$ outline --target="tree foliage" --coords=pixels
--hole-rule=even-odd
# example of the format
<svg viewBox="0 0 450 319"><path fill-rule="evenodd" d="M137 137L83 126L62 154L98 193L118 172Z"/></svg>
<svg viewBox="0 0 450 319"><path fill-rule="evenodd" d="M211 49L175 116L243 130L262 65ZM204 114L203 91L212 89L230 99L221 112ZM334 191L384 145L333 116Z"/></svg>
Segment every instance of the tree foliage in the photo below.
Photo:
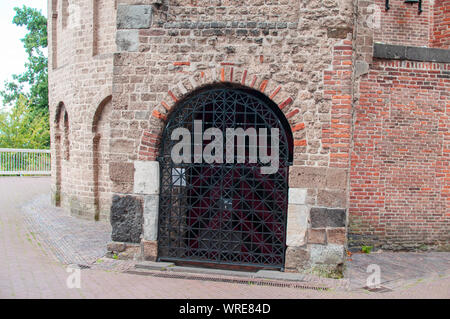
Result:
<svg viewBox="0 0 450 319"><path fill-rule="evenodd" d="M45 48L47 48L47 19L41 12L36 9L24 6L21 8L14 8L16 13L13 19L13 24L21 27L25 27L28 31L23 39L21 39L28 57L25 65L26 71L21 74L12 75L12 80L6 82L4 88L0 93L3 99L3 104L12 106L11 111L7 112L6 111L0 112L0 148L48 148L50 143L48 99L48 60L45 53Z"/></svg>
<svg viewBox="0 0 450 319"><path fill-rule="evenodd" d="M48 114L38 114L29 112L29 101L23 96L20 95L15 106L10 112L0 112L0 148L13 148L36 149L46 149L49 147L50 133Z"/></svg>
<svg viewBox="0 0 450 319"><path fill-rule="evenodd" d="M21 39L28 57L25 64L26 70L23 74L16 74L12 76L12 81L6 81L4 89L0 93L5 104L10 104L14 105L18 100L20 96L25 96L29 101L30 112L36 113L48 113L48 60L45 53L48 44L47 39L47 19L40 11L34 8L24 6L21 8L14 8L16 13L12 21L15 25L26 28L28 32L23 39Z"/></svg>

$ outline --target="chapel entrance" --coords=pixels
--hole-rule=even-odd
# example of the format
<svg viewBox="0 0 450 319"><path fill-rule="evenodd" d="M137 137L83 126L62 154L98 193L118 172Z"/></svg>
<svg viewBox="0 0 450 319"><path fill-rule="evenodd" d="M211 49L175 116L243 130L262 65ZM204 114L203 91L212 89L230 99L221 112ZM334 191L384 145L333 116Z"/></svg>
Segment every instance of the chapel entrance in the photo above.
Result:
<svg viewBox="0 0 450 319"><path fill-rule="evenodd" d="M158 260L164 261L227 265L277 269L283 269L285 258L288 193L288 178L289 166L292 161L292 133L286 119L276 104L260 92L251 89L230 84L224 84L205 88L194 92L177 104L169 116L162 136L159 161L161 178L159 211ZM199 126L202 133L212 128L219 129L223 134L223 150L216 148L211 154L217 156L215 162L207 163L204 158L199 160L195 147L199 145ZM232 147L226 133L228 129L246 129L254 128L258 135L257 144L257 161L249 159L255 154L250 136L245 137L245 147L239 149L239 139L233 137L234 142ZM180 163L173 162L172 148L181 142L174 130L184 128L183 132L190 131L189 142L190 154L185 154L186 148L181 153L187 161ZM260 157L262 151L266 151L273 161L278 152L278 169L272 174L263 174L261 168L271 166L266 157ZM218 134L209 139L201 140L200 150L210 150L213 142L219 145ZM279 140L278 146L272 141L276 134ZM266 129L267 135L261 137L261 129ZM226 153L234 150L232 157ZM216 160L223 157L223 164ZM179 139L173 140L172 133ZM261 143L264 137L267 143Z"/></svg>

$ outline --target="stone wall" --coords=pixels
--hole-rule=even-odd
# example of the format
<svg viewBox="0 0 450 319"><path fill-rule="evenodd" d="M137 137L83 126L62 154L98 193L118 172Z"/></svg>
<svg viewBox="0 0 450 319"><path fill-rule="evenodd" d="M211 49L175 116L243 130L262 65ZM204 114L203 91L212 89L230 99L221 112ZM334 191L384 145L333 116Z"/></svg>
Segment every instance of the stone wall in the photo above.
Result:
<svg viewBox="0 0 450 319"><path fill-rule="evenodd" d="M111 129L111 155L110 172L115 194L131 194L145 204L143 237L146 242L156 244L158 189L146 188L145 181L157 186L159 139L170 111L183 96L205 85L222 82L232 82L259 90L272 99L282 110L290 124L294 135L294 159L289 181L288 242L286 268L292 272L318 263L335 265L343 262L344 255L351 118L352 31L352 4L347 1L251 1L244 7L240 1L216 1L206 4L189 1L163 1L162 5L132 5L132 1L119 2L117 42L119 52L114 56L113 107Z"/></svg>
<svg viewBox="0 0 450 319"><path fill-rule="evenodd" d="M112 93L113 54L115 34L115 0L102 1L80 0L67 1L49 0L48 5L49 17L48 21L49 39L49 95L52 147L52 182L53 200L68 210L74 215L90 219L109 218L110 195L109 186L109 178L105 177L105 167L108 155L103 153L102 158L94 162L94 141L97 133L99 149L102 153L109 147L108 136L109 119L98 111L100 106L107 113L112 104L107 102ZM66 112L66 123L62 125L60 114ZM98 140L101 135L104 140ZM97 39L103 39L100 43ZM101 119L101 123L96 123Z"/></svg>

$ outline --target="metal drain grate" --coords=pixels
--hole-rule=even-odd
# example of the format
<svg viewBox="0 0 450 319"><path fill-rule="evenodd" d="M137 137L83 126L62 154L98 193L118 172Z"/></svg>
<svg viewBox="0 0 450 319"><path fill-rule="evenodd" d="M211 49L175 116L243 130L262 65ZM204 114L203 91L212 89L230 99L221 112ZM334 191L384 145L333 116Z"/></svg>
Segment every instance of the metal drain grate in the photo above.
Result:
<svg viewBox="0 0 450 319"><path fill-rule="evenodd" d="M80 264L76 265L81 269L90 269L91 267L91 266Z"/></svg>
<svg viewBox="0 0 450 319"><path fill-rule="evenodd" d="M160 278L182 279L189 280L207 281L250 285L265 286L269 286L283 288L298 288L302 289L323 290L328 290L328 287L323 287L316 285L309 285L304 283L294 282L286 282L276 281L264 279L244 279L221 277L201 276L197 276L189 274L185 274L166 272L164 273L132 271L128 271L125 273L136 275L150 276Z"/></svg>
<svg viewBox="0 0 450 319"><path fill-rule="evenodd" d="M368 287L366 286L362 288L370 292L380 293L384 293L394 291L391 289L383 286L377 287Z"/></svg>

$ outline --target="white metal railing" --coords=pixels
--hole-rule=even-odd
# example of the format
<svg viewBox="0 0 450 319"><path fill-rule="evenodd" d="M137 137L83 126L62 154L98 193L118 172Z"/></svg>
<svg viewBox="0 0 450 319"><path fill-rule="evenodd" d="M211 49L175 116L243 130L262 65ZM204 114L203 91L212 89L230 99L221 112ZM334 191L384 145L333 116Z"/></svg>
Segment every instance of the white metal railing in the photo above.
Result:
<svg viewBox="0 0 450 319"><path fill-rule="evenodd" d="M51 159L50 150L17 149L8 149L0 148L0 175L51 175Z"/></svg>

